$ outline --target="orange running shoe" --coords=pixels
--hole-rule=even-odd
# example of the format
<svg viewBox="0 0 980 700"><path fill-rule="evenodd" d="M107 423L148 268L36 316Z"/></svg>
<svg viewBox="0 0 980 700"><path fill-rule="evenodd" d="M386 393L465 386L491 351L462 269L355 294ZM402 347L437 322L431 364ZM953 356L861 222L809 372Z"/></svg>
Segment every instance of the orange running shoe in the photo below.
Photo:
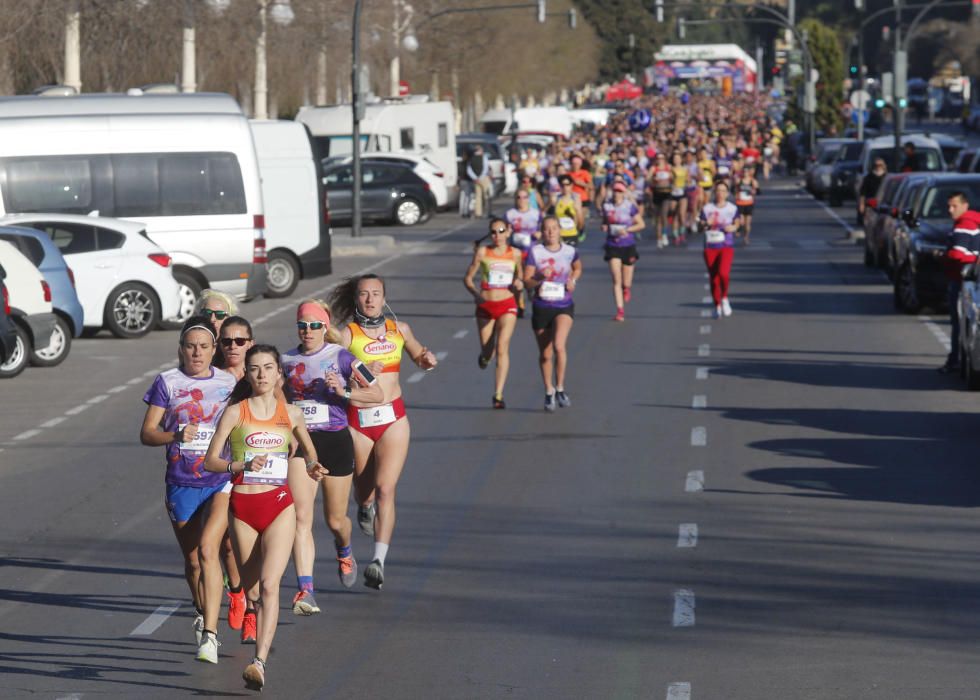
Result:
<svg viewBox="0 0 980 700"><path fill-rule="evenodd" d="M353 587L356 582L358 570L357 564L353 556L342 557L337 557L338 565L338 575L343 586L348 589Z"/></svg>
<svg viewBox="0 0 980 700"><path fill-rule="evenodd" d="M246 644L255 644L257 633L257 617L255 611L246 611L243 616L243 623L241 627L241 643Z"/></svg>
<svg viewBox="0 0 980 700"><path fill-rule="evenodd" d="M293 614L301 616L309 616L315 614L320 613L320 609L317 604L312 592L303 590L298 592L294 597L293 602Z"/></svg>
<svg viewBox="0 0 980 700"><path fill-rule="evenodd" d="M244 590L241 590L237 593L227 591L228 601L228 624L230 628L237 630L241 629L246 609L246 602Z"/></svg>

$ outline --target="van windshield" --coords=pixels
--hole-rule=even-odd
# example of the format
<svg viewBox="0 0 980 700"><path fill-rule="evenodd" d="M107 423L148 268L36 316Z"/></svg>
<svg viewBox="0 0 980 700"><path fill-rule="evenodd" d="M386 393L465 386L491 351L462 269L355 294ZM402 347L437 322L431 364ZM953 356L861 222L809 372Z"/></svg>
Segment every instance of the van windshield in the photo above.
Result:
<svg viewBox="0 0 980 700"><path fill-rule="evenodd" d="M915 152L915 163L912 171L923 172L933 172L941 170L941 159L939 151L933 148L917 148ZM888 169L893 172L902 169L902 164L907 160L904 150L900 151L899 167L894 166L894 149L890 147L872 149L868 162L872 163L878 158L882 158L889 165Z"/></svg>
<svg viewBox="0 0 980 700"><path fill-rule="evenodd" d="M507 125L507 121L485 121L481 123L482 132L486 133L499 135L503 134Z"/></svg>

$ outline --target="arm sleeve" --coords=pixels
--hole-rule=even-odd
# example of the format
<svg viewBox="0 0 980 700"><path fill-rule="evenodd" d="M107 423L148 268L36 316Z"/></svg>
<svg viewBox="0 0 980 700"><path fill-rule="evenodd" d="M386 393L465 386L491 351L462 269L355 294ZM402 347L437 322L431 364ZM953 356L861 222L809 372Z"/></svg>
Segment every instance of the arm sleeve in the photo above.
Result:
<svg viewBox="0 0 980 700"><path fill-rule="evenodd" d="M169 404L169 391L162 375L158 375L149 389L143 397L143 401L150 405L166 409Z"/></svg>

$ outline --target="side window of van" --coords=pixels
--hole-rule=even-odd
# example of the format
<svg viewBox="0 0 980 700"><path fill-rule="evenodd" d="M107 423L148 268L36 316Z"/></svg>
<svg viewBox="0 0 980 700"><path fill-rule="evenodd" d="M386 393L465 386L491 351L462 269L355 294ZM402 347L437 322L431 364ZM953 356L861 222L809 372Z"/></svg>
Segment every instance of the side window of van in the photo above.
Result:
<svg viewBox="0 0 980 700"><path fill-rule="evenodd" d="M402 128L400 131L400 148L407 150L414 150L415 146L414 132L414 128Z"/></svg>
<svg viewBox="0 0 980 700"><path fill-rule="evenodd" d="M7 212L56 211L60 212L87 213L92 210L93 189L92 174L88 157L11 158L4 161L4 196Z"/></svg>
<svg viewBox="0 0 980 700"><path fill-rule="evenodd" d="M229 154L197 154L184 153L162 155L159 160L161 216L209 214L227 214L242 213L246 211L242 181L236 158Z"/></svg>
<svg viewBox="0 0 980 700"><path fill-rule="evenodd" d="M438 147L448 147L448 127L447 123L438 123Z"/></svg>

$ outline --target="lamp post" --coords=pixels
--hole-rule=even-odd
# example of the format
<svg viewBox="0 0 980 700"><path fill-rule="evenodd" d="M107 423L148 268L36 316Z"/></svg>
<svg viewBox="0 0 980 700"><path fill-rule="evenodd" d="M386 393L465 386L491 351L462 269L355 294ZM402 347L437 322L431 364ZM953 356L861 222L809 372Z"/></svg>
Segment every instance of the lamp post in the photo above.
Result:
<svg viewBox="0 0 980 700"><path fill-rule="evenodd" d="M404 32L409 29L414 11L411 5L404 0L393 0L393 21L392 25L394 53L390 63L390 71L389 94L393 97L400 95L400 46L402 42L401 38ZM406 45L405 49L413 50ZM401 17L404 11L404 18Z"/></svg>
<svg viewBox="0 0 980 700"><path fill-rule="evenodd" d="M258 0L259 8L259 34L256 41L255 54L256 59L253 104L253 118L258 119L268 119L267 56L267 22L269 18L278 26L288 26L296 18L288 0Z"/></svg>
<svg viewBox="0 0 980 700"><path fill-rule="evenodd" d="M360 122L364 114L364 96L361 91L360 78L360 24L362 5L362 0L355 0L352 28L352 71L351 75L352 97L352 174L353 178L352 195L352 237L360 237L361 229L361 170L360 147Z"/></svg>
<svg viewBox="0 0 980 700"><path fill-rule="evenodd" d="M81 91L80 62L80 0L70 0L66 14L65 35L64 78L64 84L74 88L79 94Z"/></svg>

